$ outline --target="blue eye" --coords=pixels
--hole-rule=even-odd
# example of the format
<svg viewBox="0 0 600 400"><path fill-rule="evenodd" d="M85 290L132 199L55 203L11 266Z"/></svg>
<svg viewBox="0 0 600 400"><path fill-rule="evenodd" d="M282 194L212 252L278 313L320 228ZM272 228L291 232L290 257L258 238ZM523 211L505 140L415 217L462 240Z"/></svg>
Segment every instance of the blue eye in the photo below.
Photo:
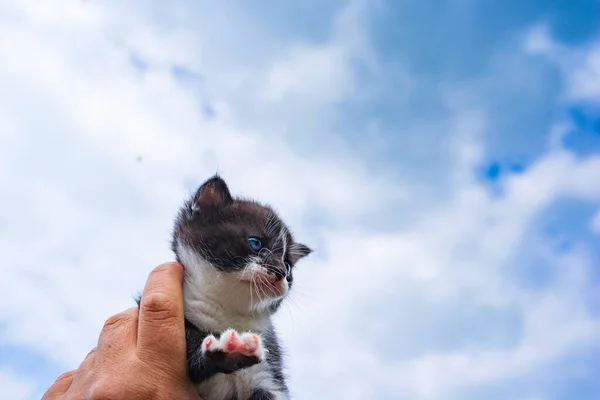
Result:
<svg viewBox="0 0 600 400"><path fill-rule="evenodd" d="M287 275L290 275L291 271L291 266L289 262L285 261L284 263L286 267L287 273Z"/></svg>
<svg viewBox="0 0 600 400"><path fill-rule="evenodd" d="M257 238L253 237L249 237L248 240L249 245L251 249L258 252L262 247L262 242Z"/></svg>

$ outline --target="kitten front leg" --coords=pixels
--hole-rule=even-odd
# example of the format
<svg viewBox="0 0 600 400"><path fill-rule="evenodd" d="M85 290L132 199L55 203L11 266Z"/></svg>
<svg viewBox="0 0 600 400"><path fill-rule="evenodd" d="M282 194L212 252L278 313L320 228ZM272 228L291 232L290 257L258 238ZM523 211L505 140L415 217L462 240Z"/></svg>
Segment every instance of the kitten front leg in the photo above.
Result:
<svg viewBox="0 0 600 400"><path fill-rule="evenodd" d="M186 323L187 356L188 360L188 374L193 383L199 383L218 373L228 374L264 361L265 353L260 336L252 333L239 333L232 329L223 332L218 339L211 334L203 336L200 331L190 324Z"/></svg>

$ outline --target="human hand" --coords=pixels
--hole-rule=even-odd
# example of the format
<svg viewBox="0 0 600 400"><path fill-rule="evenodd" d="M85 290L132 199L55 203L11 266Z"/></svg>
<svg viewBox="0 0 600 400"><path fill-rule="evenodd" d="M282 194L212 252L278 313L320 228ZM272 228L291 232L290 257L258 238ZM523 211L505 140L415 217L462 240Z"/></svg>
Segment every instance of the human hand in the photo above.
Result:
<svg viewBox="0 0 600 400"><path fill-rule="evenodd" d="M188 377L186 369L186 347L182 291L183 267L178 263L166 263L154 269L147 280L139 308L132 308L109 318L106 322L99 337L98 344L87 356L77 370L68 372L60 376L44 395L42 400L106 399L117 400L149 399L154 400L201 400Z"/></svg>

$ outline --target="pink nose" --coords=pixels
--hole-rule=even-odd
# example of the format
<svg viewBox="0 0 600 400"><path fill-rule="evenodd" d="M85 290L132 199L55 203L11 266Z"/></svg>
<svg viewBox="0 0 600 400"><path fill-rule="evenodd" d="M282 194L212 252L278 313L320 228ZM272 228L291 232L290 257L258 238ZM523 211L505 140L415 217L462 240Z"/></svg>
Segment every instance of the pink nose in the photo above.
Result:
<svg viewBox="0 0 600 400"><path fill-rule="evenodd" d="M283 270L279 268L272 266L267 266L266 269L270 279L274 279L274 281L277 281L282 279L286 277L286 272Z"/></svg>

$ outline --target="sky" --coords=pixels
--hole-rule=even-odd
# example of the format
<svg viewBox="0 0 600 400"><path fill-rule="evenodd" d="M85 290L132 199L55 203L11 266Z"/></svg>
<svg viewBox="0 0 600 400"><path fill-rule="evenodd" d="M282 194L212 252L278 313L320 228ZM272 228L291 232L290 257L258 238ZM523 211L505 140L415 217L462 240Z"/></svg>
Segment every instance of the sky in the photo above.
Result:
<svg viewBox="0 0 600 400"><path fill-rule="evenodd" d="M301 241L316 250L296 267L294 290L274 320L288 354L287 366L293 398L444 400L583 400L600 398L600 89L600 3L595 0L518 1L442 0L436 2L376 0L279 2L145 1L3 0L0 7L0 275L0 399L37 400L59 374L76 367L94 345L106 318L134 305L133 296L142 289L150 269L174 258L168 246L174 217L184 198L216 171L227 181L232 192L273 204Z"/></svg>

